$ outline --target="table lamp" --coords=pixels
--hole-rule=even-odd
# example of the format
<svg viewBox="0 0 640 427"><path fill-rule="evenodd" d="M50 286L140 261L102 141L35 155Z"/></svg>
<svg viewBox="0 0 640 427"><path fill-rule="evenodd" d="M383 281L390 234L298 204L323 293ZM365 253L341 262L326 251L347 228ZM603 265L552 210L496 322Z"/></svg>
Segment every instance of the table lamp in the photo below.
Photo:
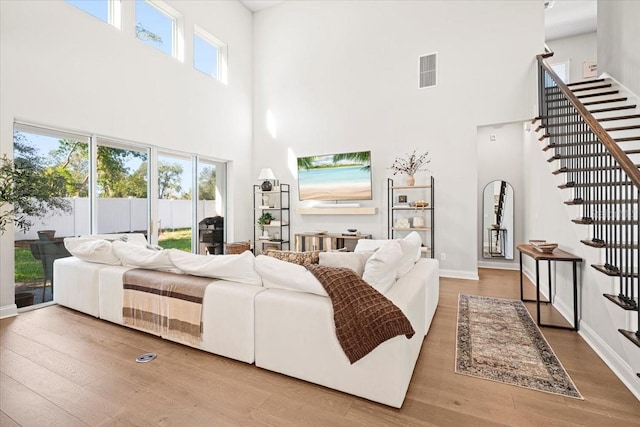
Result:
<svg viewBox="0 0 640 427"><path fill-rule="evenodd" d="M277 179L276 178L273 172L270 168L262 168L258 178L258 180L262 180L263 182L261 186L262 191L271 191L272 189L272 185L271 180L275 181Z"/></svg>

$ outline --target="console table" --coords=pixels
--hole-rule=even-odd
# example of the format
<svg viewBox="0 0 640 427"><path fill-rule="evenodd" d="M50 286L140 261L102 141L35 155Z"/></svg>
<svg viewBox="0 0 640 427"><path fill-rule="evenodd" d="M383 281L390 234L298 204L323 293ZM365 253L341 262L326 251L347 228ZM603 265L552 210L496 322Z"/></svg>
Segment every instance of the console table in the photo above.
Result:
<svg viewBox="0 0 640 427"><path fill-rule="evenodd" d="M578 314L577 289L577 262L583 262L581 258L557 248L550 253L544 253L537 250L530 244L518 244L516 247L520 254L520 300L526 302L536 302L537 322L538 326L542 326L563 329L570 329L578 331L579 327ZM571 262L573 269L573 304L574 318L573 327L549 324L542 324L540 316L540 294L539 263L540 260L548 262L548 275L549 297L549 302L544 303L552 302L551 277L551 262ZM523 290L523 277L522 258L523 254L535 259L536 273L536 300L524 299Z"/></svg>
<svg viewBox="0 0 640 427"><path fill-rule="evenodd" d="M371 239L373 235L369 234L358 233L354 235L345 235L338 233L318 233L311 232L307 233L299 233L295 234L295 250L299 252L306 251L313 251L318 250L325 251L341 249L346 247L348 251L353 251L359 239Z"/></svg>

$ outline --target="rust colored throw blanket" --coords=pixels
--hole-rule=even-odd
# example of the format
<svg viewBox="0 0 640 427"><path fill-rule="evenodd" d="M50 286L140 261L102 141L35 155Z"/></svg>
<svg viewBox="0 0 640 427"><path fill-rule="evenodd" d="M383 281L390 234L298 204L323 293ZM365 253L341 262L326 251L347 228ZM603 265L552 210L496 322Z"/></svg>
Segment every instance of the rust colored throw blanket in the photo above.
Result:
<svg viewBox="0 0 640 427"><path fill-rule="evenodd" d="M123 278L123 316L124 324L171 340L191 345L200 345L202 330L202 303L206 286L215 279L168 273L143 269L133 269L125 272Z"/></svg>
<svg viewBox="0 0 640 427"><path fill-rule="evenodd" d="M389 300L358 276L353 270L346 268L336 268L312 264L305 267L318 279L330 297L333 307L336 336L346 355L352 364L365 356L380 344L387 340L399 335L405 335L409 340L416 332L402 311Z"/></svg>

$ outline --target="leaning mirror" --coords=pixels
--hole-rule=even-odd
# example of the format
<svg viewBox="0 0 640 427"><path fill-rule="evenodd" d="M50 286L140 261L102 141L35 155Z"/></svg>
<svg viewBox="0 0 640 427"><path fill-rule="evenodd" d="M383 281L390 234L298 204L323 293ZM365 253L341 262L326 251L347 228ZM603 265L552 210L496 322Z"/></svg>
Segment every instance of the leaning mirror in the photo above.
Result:
<svg viewBox="0 0 640 427"><path fill-rule="evenodd" d="M513 259L513 246L514 228L513 223L514 213L513 190L510 184L505 181L496 180L491 182L485 186L483 193L483 219L484 225L483 229L484 233L483 242L483 258Z"/></svg>

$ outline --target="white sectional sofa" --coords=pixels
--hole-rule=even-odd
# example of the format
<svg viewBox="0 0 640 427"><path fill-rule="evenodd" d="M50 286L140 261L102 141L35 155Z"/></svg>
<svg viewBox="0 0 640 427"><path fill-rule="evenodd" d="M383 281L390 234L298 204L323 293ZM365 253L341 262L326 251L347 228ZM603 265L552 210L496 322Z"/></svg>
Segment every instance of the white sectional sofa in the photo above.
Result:
<svg viewBox="0 0 640 427"><path fill-rule="evenodd" d="M197 348L264 368L335 389L394 407L401 407L425 336L428 331L438 302L439 282L438 261L431 259L420 259L383 294L406 315L416 333L410 340L401 335L382 343L366 356L353 364L349 362L336 337L330 299L325 296L289 288L287 283L275 283L265 278L263 284L250 284L229 280L214 280L206 287L202 309L202 339ZM74 256L56 260L54 266L54 299L59 304L117 324L123 324L123 274L132 266L112 265L84 261Z"/></svg>

